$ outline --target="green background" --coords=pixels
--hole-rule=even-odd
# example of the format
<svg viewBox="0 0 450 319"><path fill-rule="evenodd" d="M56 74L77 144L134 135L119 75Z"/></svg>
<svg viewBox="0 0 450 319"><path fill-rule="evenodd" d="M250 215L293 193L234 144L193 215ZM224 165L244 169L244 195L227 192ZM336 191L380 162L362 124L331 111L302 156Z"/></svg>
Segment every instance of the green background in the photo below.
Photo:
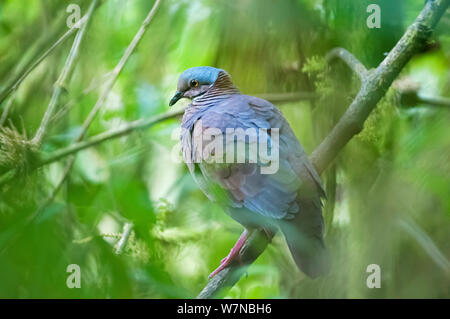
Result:
<svg viewBox="0 0 450 319"><path fill-rule="evenodd" d="M48 197L61 177L65 164L64 160L21 175L0 188L0 298L193 298L206 285L208 276L237 240L242 228L202 194L182 163L174 161L171 153L178 140L171 135L181 122L175 118L78 153L75 165L67 181L51 205L30 224L25 222ZM136 52L132 55L89 131L89 136L116 128L127 122L166 112L180 73L187 68L202 65L216 66L229 71L237 87L246 94L314 92L315 99L278 104L308 153L312 152L347 108L359 88L358 79L340 62L328 67L323 58L330 49L340 46L349 50L370 69L379 64L423 8L424 1L285 0L281 1L255 0L164 0ZM450 292L450 108L417 103L414 107L404 107L396 90L390 89L366 122L363 131L351 140L330 168L322 176L330 199L325 203L326 241L333 258L332 272L327 276L313 281L298 271L282 238L279 234L234 288L223 292L222 297L245 298L449 298ZM154 2L145 0L108 0L95 11L83 42L77 64L42 147L46 153L68 146L76 136L114 68ZM84 15L91 1L10 0L0 2L0 91L66 31L67 4L78 3ZM12 127L29 137L35 135L74 37L59 47L28 76L15 93L6 127ZM450 17L448 10L440 22L427 49L413 58L399 76L396 85L415 82L423 96L450 96ZM124 252L116 256L114 249L125 222L134 222L133 232ZM368 29L366 6L375 2L381 7L381 29ZM81 289L69 289L66 285L68 264L78 264L81 269ZM381 268L381 289L368 289L366 267L377 263ZM175 108L182 108L189 101L181 101Z"/></svg>

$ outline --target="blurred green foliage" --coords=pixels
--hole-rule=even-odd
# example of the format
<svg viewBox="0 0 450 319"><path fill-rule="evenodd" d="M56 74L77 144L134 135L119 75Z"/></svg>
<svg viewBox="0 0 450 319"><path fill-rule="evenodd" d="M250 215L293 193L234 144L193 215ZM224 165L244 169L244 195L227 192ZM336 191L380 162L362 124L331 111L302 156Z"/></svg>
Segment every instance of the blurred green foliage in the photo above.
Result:
<svg viewBox="0 0 450 319"><path fill-rule="evenodd" d="M0 298L192 298L206 285L208 275L228 252L241 232L241 227L224 214L220 207L208 201L193 181L183 163L174 161L171 152L179 140L171 134L179 125L179 119L172 119L144 131L136 132L80 152L70 176L53 202L29 224L28 219L49 196L63 174L65 160L20 175L0 189ZM93 135L115 128L127 122L165 112L180 72L191 66L209 65L227 69L242 92L249 94L295 92L318 92L319 99L279 104L308 153L323 139L348 106L358 89L358 80L342 63L326 64L323 58L330 49L339 45L352 52L369 68L377 66L421 10L424 0L405 1L299 0L271 1L265 0L221 1L205 0L164 0L155 18L137 50L130 59L89 131ZM366 123L363 132L354 138L323 176L329 198L325 205L326 241L334 258L331 275L315 280L308 279L296 269L282 238L278 236L235 287L223 293L224 298L361 298L450 297L450 109L421 105L407 109L401 107L397 93L391 88ZM82 45L76 67L42 148L49 153L68 145L77 134L108 78L154 2L142 0L107 0L95 12ZM91 1L28 0L24 1L2 0L0 4L0 92L66 30L67 4L78 3L84 15ZM38 127L72 42L72 37L58 48L29 75L14 94L6 127L14 127L25 136L32 137ZM411 79L419 84L421 95L448 96L450 87L450 17L447 11L434 34L435 45L411 60L398 80ZM381 6L382 28L373 30L366 27L367 7L372 2ZM366 266L377 263L382 269L381 289L368 289ZM78 264L81 268L81 289L69 289L66 285L68 264ZM115 247L125 222L133 222L133 231L123 254L115 255Z"/></svg>

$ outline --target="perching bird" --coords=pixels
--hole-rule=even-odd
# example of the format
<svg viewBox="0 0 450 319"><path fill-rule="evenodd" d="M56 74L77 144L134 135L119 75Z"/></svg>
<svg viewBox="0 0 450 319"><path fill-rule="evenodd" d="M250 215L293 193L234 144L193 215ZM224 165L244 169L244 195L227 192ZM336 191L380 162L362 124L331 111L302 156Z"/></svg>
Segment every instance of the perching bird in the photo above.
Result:
<svg viewBox="0 0 450 319"><path fill-rule="evenodd" d="M324 224L321 210L322 204L321 199L325 194L319 176L308 159L302 147L282 113L272 104L260 98L244 95L234 86L228 73L224 70L211 67L193 67L183 72L178 80L177 91L169 103L172 107L180 98L188 98L192 100L184 114L182 122L181 144L183 156L194 179L208 198L222 205L230 216L244 226L245 230L228 255L210 276L211 278L232 262L240 259L239 252L251 232L257 229L264 229L270 240L279 229L283 233L294 260L300 270L312 278L328 273L330 264L328 252L323 241ZM260 151L256 160L251 161L249 151L255 140L251 133L256 134L257 143L267 141L267 156L278 155L269 162ZM224 141L221 148L219 144L208 143L200 139L208 130L214 134L221 133ZM239 143L245 147L244 162L238 161ZM239 127L249 133L245 138L234 137ZM226 153L237 148L237 154L227 159ZM265 173L261 170L273 164L274 170ZM231 143L233 148L226 148L227 143ZM274 137L278 133L278 142Z"/></svg>

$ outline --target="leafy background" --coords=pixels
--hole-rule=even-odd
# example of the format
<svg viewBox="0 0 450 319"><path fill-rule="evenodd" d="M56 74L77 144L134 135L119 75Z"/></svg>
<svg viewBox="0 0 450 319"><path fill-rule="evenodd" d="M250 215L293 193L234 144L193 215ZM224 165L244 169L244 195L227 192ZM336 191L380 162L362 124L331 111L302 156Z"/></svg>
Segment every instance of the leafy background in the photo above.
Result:
<svg viewBox="0 0 450 319"><path fill-rule="evenodd" d="M171 151L178 141L173 132L180 124L176 118L80 152L69 178L51 205L29 225L25 221L51 193L62 174L65 162L60 161L20 176L0 188L0 298L194 298L207 282L207 276L231 248L242 229L216 205L209 202L192 180L184 164L174 161ZM137 50L130 59L89 131L91 136L120 126L127 122L166 112L168 101L175 90L178 75L186 68L201 65L217 66L227 70L241 91L250 94L297 92L313 92L317 98L278 104L309 154L323 139L348 106L358 89L358 79L340 62L328 67L322 57L336 45L348 49L369 68L377 66L423 8L423 0L400 1L304 0L269 1L265 0L164 0ZM222 297L249 298L450 298L450 109L420 103L406 108L397 90L390 89L365 124L363 132L354 138L323 176L329 199L325 204L326 240L333 257L333 269L327 277L310 280L296 269L283 239L278 236L237 285L223 293ZM141 0L107 0L96 10L83 42L75 70L42 147L44 152L52 152L71 143L98 97L107 79L154 2ZM0 4L0 91L66 31L67 4L78 3L84 15L91 1L28 0L24 1L2 0ZM14 94L7 126L13 126L30 138L37 129L71 45L71 39L59 47L30 74ZM435 97L448 95L450 90L450 17L448 11L442 19L427 50L412 58L395 85L415 82L421 95ZM381 6L382 28L367 29L367 7L372 2ZM133 222L133 232L124 252L117 256L114 249L125 222ZM66 285L68 264L78 264L81 268L81 289L69 289ZM380 264L382 280L380 289L367 289L368 264ZM183 100L177 108L189 103Z"/></svg>

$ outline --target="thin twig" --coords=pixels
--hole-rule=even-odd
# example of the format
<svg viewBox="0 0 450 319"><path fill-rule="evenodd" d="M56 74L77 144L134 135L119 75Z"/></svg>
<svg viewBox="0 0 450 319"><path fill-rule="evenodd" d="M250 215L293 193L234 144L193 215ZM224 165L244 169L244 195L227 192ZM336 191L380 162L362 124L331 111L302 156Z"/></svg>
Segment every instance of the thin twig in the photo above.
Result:
<svg viewBox="0 0 450 319"><path fill-rule="evenodd" d="M70 111L72 107L79 103L79 102L84 96L93 91L96 90L104 84L104 81L97 81L97 83L94 83L90 85L86 89L82 90L79 94L71 99L63 106L59 109L59 110L49 121L53 123L59 121L66 113ZM104 79L110 76L110 72L100 78Z"/></svg>
<svg viewBox="0 0 450 319"><path fill-rule="evenodd" d="M69 79L75 65L75 61L79 52L80 45L84 37L85 33L93 12L97 4L98 0L93 0L86 15L86 19L82 26L77 33L74 41L61 73L54 86L54 89L49 103L40 125L32 141L36 145L40 145L46 133L50 119L53 114L55 109L59 103L61 95L66 89Z"/></svg>
<svg viewBox="0 0 450 319"><path fill-rule="evenodd" d="M364 122L370 113L376 106L379 100L383 97L395 78L415 53L419 51L431 34L431 32L449 4L449 0L437 0L433 1L427 1L426 5L414 23L410 26L402 37L388 55L375 70L369 72L362 84L361 88L357 95L345 113L330 133L311 155L311 161L315 163L316 169L320 173L334 160L339 152L353 136L357 134L362 130Z"/></svg>
<svg viewBox="0 0 450 319"><path fill-rule="evenodd" d="M429 255L431 259L435 262L437 266L443 270L445 274L450 275L450 262L447 258L441 251L434 242L425 231L420 228L411 218L407 217L402 217L397 220L397 225L419 243L419 245L423 248L425 253Z"/></svg>
<svg viewBox="0 0 450 319"><path fill-rule="evenodd" d="M181 110L169 112L146 119L140 119L129 123L117 129L101 133L87 140L69 146L63 149L56 151L48 156L43 158L39 164L41 166L49 164L76 153L87 148L97 145L106 141L124 136L138 130L148 128L165 120L180 116L184 113L184 109Z"/></svg>
<svg viewBox="0 0 450 319"><path fill-rule="evenodd" d="M302 91L299 92L273 93L254 94L250 94L268 101L275 104L280 104L301 101L305 100L306 101L317 99L320 96L314 92ZM98 83L93 86L92 85L88 88L82 91L82 93L77 96L69 101L51 118L50 122L57 121L67 112L73 107L74 107L81 97L101 85Z"/></svg>
<svg viewBox="0 0 450 319"><path fill-rule="evenodd" d="M255 97L256 96L266 100L269 101L274 104L279 103L285 103L294 102L302 100L314 100L320 97L319 96L316 92L309 92L305 91L303 92L299 92L279 93L275 93L255 94Z"/></svg>
<svg viewBox="0 0 450 319"><path fill-rule="evenodd" d="M433 97L418 95L418 99L417 103L420 104L424 104L432 106L441 107L450 107L450 98L441 96Z"/></svg>
<svg viewBox="0 0 450 319"><path fill-rule="evenodd" d="M10 96L10 97L4 109L0 118L0 126L1 128L4 124L8 116L9 111L15 98L16 92L18 91L14 90Z"/></svg>
<svg viewBox="0 0 450 319"><path fill-rule="evenodd" d="M54 43L29 67L25 70L23 74L14 82L0 93L0 104L8 97L10 93L17 89L20 85L35 68L49 55L53 52L55 48L56 48L67 40L71 35L77 31L83 26L87 19L87 14L84 16L67 31Z"/></svg>
<svg viewBox="0 0 450 319"><path fill-rule="evenodd" d="M133 224L131 223L125 223L124 227L123 228L123 232L121 237L117 244L115 252L118 255L122 254L127 244L129 237L130 237L133 226Z"/></svg>
<svg viewBox="0 0 450 319"><path fill-rule="evenodd" d="M49 32L40 32L44 35L39 38L21 54L20 58L10 72L7 79L3 79L3 85L0 89L0 105L15 89L13 88L16 83L23 76L25 72L31 72L30 68L42 54L44 52L55 42L55 37L60 37L60 32L62 29L67 30L66 24L61 22L66 19L61 15L58 19L54 19L53 23L53 27L49 29Z"/></svg>
<svg viewBox="0 0 450 319"><path fill-rule="evenodd" d="M49 164L76 153L87 148L92 147L112 139L118 138L131 133L137 130L145 129L163 121L183 115L185 109L184 108L177 111L171 111L146 119L140 119L129 123L121 127L121 128L101 133L85 141L83 141L70 145L63 149L58 150L44 158L39 162L38 166L41 166ZM259 94L257 96L268 100L273 103L291 102L306 99L311 99L317 97L313 94L309 94L309 92L295 92L293 93L281 93Z"/></svg>
<svg viewBox="0 0 450 319"><path fill-rule="evenodd" d="M320 175L335 158L339 152L356 133L360 132L366 119L390 86L392 82L410 59L417 52L430 36L433 29L449 5L450 0L435 0L426 2L425 7L416 20L408 29L390 53L375 71L367 73L363 80L360 91L346 112L331 132L310 156L310 159ZM209 282L198 296L198 298L213 298L221 289L234 285L242 275L242 265L233 265L226 268L219 273ZM247 267L263 252L269 241L262 231L258 231L254 237L249 238L247 244L249 248L241 250L241 262Z"/></svg>
<svg viewBox="0 0 450 319"><path fill-rule="evenodd" d="M121 127L121 128L101 133L85 141L82 141L68 146L42 158L38 165L41 166L49 164L76 153L87 148L95 146L106 141L124 136L138 130L145 129L163 121L183 115L185 108L175 111L171 111L146 119L140 119L129 123ZM258 97L266 99L273 103L291 102L306 99L311 99L317 97L307 92L294 92L292 93L281 93L259 94Z"/></svg>
<svg viewBox="0 0 450 319"><path fill-rule="evenodd" d="M103 106L104 102L109 94L117 79L131 55L141 40L154 16L159 5L161 0L156 0L152 8L147 16L143 22L140 28L130 44L127 48L124 54L112 72L112 76L108 81L105 89L91 111L87 118L83 124L81 131L76 141L81 141L86 133L90 125L100 109Z"/></svg>
<svg viewBox="0 0 450 319"><path fill-rule="evenodd" d="M138 130L148 128L160 122L180 116L184 113L184 109L177 111L170 111L145 120L140 119L133 122L129 123L118 129L101 133L85 141L81 141L77 143L68 146L49 155L44 154L41 160L33 166L36 168L49 164L67 157L87 148L95 146L106 141L124 136ZM254 94L273 103L287 103L302 100L310 100L318 97L312 93L308 92L291 92L287 93ZM12 178L16 176L14 170L10 170L2 176L0 176L0 187L12 180ZM60 115L56 114L51 120L55 120L55 117ZM71 100L66 104L72 104Z"/></svg>
<svg viewBox="0 0 450 319"><path fill-rule="evenodd" d="M213 277L199 294L196 299L208 299L217 295L217 293L225 287L232 287L240 278L245 272L248 267L257 259L259 255L263 253L269 243L266 233L263 231L254 231L247 240L239 253L241 262L238 264L234 264L225 268Z"/></svg>
<svg viewBox="0 0 450 319"><path fill-rule="evenodd" d="M12 169L4 173L0 176L0 187L14 179L17 175L18 175L19 171L18 169Z"/></svg>
<svg viewBox="0 0 450 319"><path fill-rule="evenodd" d="M351 68L358 76L361 82L363 82L367 76L368 72L365 66L351 53L347 50L343 48L334 48L326 55L326 59L329 63L333 60L337 58L339 58L345 62L349 68Z"/></svg>
<svg viewBox="0 0 450 319"><path fill-rule="evenodd" d="M161 1L162 0L156 0L152 8L143 22L141 26L120 60L114 69L112 76L107 83L106 87L100 96L83 124L81 131L75 140L75 142L81 142L89 127L108 96L117 79L131 55L141 40L152 20ZM68 176L74 164L76 152L74 152L67 161L63 175L55 188L47 199L37 210L40 211L51 203L61 188L64 182Z"/></svg>

